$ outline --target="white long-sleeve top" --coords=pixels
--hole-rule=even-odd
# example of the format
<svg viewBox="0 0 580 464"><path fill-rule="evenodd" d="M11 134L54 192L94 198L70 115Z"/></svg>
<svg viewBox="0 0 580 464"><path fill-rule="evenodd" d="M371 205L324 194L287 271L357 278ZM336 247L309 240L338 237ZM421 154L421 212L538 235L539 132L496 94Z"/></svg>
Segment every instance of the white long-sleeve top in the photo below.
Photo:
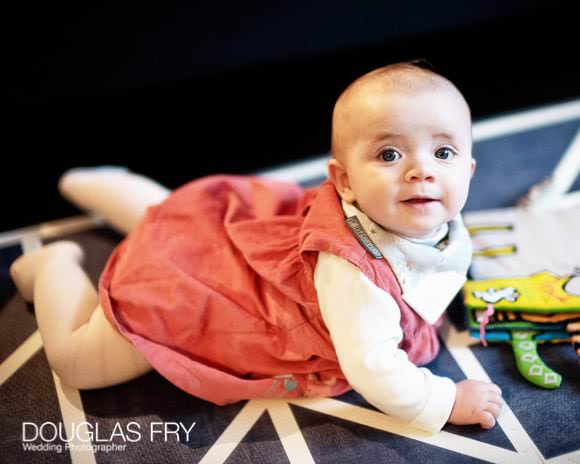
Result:
<svg viewBox="0 0 580 464"><path fill-rule="evenodd" d="M404 336L400 324L401 312L393 297L375 285L357 267L339 257L321 251L318 257L314 278L322 316L331 336L341 368L351 386L370 403L386 414L399 418L417 428L434 433L440 431L449 418L455 399L456 391L454 382L450 379L432 374L428 369L418 367L409 361L406 353L398 347ZM431 240L421 241L402 238L383 229L353 205L343 202L343 209L347 217L357 216L365 231L388 261L401 286L403 299L427 322L434 323L444 311L464 283L472 252L470 238L459 216L443 226ZM435 246L445 236L444 246Z"/></svg>

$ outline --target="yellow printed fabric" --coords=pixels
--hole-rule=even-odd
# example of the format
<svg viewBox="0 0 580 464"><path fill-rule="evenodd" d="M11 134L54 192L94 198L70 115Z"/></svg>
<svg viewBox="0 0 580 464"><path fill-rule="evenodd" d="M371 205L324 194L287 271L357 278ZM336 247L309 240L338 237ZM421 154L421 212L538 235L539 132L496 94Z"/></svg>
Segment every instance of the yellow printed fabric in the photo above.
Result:
<svg viewBox="0 0 580 464"><path fill-rule="evenodd" d="M474 309L485 309L489 304L493 304L495 310L503 310L548 313L575 312L580 311L580 296L570 292L568 285L578 277L571 275L563 277L558 277L548 272L541 272L528 277L522 277L487 279L467 282L464 287L464 301L467 306Z"/></svg>

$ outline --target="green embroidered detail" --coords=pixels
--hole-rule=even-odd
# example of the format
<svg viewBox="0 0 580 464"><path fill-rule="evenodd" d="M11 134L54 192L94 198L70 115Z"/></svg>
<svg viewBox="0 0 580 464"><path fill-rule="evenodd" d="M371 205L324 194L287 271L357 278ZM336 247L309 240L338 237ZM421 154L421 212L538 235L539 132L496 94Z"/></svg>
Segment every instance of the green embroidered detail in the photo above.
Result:
<svg viewBox="0 0 580 464"><path fill-rule="evenodd" d="M533 337L538 332L530 331L511 331L512 343L517 369L524 378L533 384L539 387L549 389L553 389L557 388L561 385L562 379L561 375L557 373L544 364L537 351L537 342Z"/></svg>
<svg viewBox="0 0 580 464"><path fill-rule="evenodd" d="M294 390L298 388L299 384L296 380L292 378L293 379L285 379L284 382L284 389L288 392L294 391Z"/></svg>

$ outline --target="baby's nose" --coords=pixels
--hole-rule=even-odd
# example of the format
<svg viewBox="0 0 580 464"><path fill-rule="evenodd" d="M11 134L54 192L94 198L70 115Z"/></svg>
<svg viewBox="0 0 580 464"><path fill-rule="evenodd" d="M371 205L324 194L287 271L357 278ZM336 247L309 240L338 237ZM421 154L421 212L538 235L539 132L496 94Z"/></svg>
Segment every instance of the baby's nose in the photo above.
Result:
<svg viewBox="0 0 580 464"><path fill-rule="evenodd" d="M417 161L410 167L406 173L405 178L406 182L420 182L429 181L431 182L435 180L434 173L429 164L425 162Z"/></svg>

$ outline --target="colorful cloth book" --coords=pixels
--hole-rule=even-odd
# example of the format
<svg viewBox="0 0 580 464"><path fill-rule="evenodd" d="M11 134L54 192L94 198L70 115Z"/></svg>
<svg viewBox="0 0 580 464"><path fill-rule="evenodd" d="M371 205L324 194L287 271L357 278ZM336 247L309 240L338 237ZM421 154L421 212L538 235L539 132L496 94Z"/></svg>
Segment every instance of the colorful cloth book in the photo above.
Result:
<svg viewBox="0 0 580 464"><path fill-rule="evenodd" d="M537 351L538 342L571 343L580 358L580 207L565 209L536 211L523 208L510 208L470 213L466 214L465 221L474 241L474 259L470 272L472 279L465 284L463 291L467 322L471 335L480 339L485 346L489 342L504 342L512 345L518 370L522 376L535 385L545 388L557 388L563 379L542 361Z"/></svg>

